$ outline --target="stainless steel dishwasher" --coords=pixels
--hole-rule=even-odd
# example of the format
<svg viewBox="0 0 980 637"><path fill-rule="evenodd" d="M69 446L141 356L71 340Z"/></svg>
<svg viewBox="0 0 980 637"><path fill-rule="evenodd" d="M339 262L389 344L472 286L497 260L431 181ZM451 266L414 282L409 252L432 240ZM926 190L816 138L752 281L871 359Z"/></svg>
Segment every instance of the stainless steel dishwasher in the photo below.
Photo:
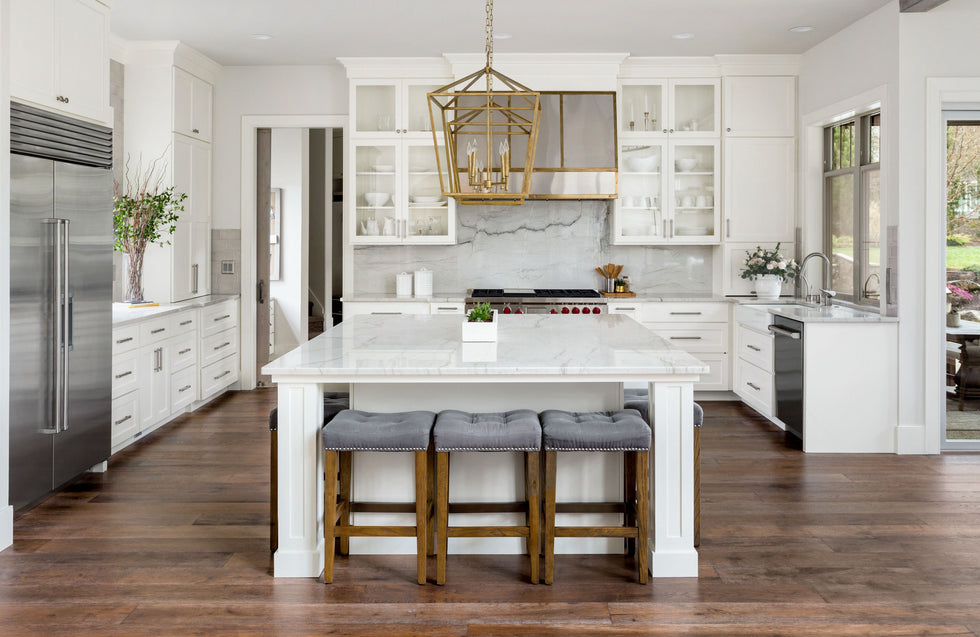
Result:
<svg viewBox="0 0 980 637"><path fill-rule="evenodd" d="M768 329L774 336L774 382L776 407L775 412L776 417L785 424L787 433L798 439L802 444L803 438L804 417L803 408L804 376L803 362L804 332L802 322L782 317L777 315Z"/></svg>

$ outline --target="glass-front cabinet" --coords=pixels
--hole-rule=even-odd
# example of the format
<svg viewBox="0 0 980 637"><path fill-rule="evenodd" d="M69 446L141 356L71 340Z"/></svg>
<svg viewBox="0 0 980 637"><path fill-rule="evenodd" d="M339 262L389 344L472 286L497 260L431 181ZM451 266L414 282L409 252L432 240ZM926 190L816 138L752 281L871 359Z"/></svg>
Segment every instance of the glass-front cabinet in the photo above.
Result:
<svg viewBox="0 0 980 637"><path fill-rule="evenodd" d="M650 136L647 140L630 140L620 142L620 197L614 203L612 242L618 244L659 244L663 243L710 244L719 242L720 236L718 199L716 195L718 182L719 149L717 140L667 139Z"/></svg>
<svg viewBox="0 0 980 637"><path fill-rule="evenodd" d="M348 204L351 242L355 244L454 244L456 240L455 200L442 195L426 94L446 84L449 79L371 79L351 81L351 111L354 115L350 148L353 177L349 191L352 203ZM442 132L436 132L437 139L442 139Z"/></svg>
<svg viewBox="0 0 980 637"><path fill-rule="evenodd" d="M632 80L622 82L620 86L620 112L619 117L621 137L652 135L681 135L685 137L717 137L720 133L720 81L716 79L685 79L681 80Z"/></svg>

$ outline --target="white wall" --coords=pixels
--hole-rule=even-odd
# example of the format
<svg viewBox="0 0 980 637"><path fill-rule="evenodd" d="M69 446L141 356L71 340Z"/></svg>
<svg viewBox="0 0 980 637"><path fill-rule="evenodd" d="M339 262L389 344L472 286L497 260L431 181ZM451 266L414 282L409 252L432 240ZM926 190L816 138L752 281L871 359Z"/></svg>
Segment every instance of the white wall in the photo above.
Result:
<svg viewBox="0 0 980 637"><path fill-rule="evenodd" d="M272 129L271 188L281 188L281 259L280 280L270 282L270 296L276 300L276 331L274 348L277 356L307 341L308 317L307 311L308 293L308 244L304 231L309 223L309 129Z"/></svg>
<svg viewBox="0 0 980 637"><path fill-rule="evenodd" d="M213 204L212 223L214 229L237 229L241 227L241 131L243 115L342 115L348 112L348 89L345 69L340 64L325 66L297 66L225 67L218 75L215 85L213 147Z"/></svg>
<svg viewBox="0 0 980 637"><path fill-rule="evenodd" d="M900 19L900 41L899 56L901 100L900 175L899 198L901 205L900 257L903 261L900 288L902 328L900 338L901 367L899 393L915 397L904 402L900 415L902 424L921 427L926 452L939 452L940 433L940 413L926 413L923 392L936 385L932 380L942 371L938 364L925 355L927 340L940 338L926 327L927 315L940 312L945 297L933 294L927 282L939 280L941 263L927 260L926 235L943 225L945 206L926 201L926 174L935 167L926 166L926 79L934 77L980 78L980 58L977 54L976 39L980 24L980 4L975 0L951 0L927 13L903 14Z"/></svg>
<svg viewBox="0 0 980 637"><path fill-rule="evenodd" d="M314 315L330 315L330 289L327 284L330 279L331 253L332 245L331 194L332 129L310 129L310 210L308 231L309 253L309 288L311 295L310 300L314 302Z"/></svg>
<svg viewBox="0 0 980 637"><path fill-rule="evenodd" d="M10 326L9 319L9 173L9 71L8 67L9 51L8 23L9 19L9 0L0 0L0 150L0 221L0 550L10 546L13 540L13 511L9 504L9 345Z"/></svg>

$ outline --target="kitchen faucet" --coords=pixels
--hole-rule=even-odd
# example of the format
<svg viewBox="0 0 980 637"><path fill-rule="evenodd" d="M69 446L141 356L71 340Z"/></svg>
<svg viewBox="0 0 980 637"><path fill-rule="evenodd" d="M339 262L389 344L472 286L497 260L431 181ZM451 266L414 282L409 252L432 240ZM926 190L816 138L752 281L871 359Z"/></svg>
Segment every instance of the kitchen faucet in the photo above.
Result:
<svg viewBox="0 0 980 637"><path fill-rule="evenodd" d="M828 256L821 252L812 252L805 257L801 263L799 269L799 276L802 281L801 291L805 292L804 299L807 302L812 302L827 306L832 305L833 298L837 293L829 288L831 277L831 261ZM824 285L829 289L820 289L821 294L810 294L810 286L808 281L804 275L804 270L810 258L818 257L824 260Z"/></svg>

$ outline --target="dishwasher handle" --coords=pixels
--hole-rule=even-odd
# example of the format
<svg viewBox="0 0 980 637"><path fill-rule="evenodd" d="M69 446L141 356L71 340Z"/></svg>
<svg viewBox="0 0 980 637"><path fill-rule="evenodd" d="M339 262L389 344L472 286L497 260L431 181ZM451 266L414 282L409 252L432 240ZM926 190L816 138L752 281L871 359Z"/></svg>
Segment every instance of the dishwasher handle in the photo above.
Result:
<svg viewBox="0 0 980 637"><path fill-rule="evenodd" d="M774 325L769 325L768 330L775 335L788 337L795 340L799 340L801 336L800 332L790 330Z"/></svg>

